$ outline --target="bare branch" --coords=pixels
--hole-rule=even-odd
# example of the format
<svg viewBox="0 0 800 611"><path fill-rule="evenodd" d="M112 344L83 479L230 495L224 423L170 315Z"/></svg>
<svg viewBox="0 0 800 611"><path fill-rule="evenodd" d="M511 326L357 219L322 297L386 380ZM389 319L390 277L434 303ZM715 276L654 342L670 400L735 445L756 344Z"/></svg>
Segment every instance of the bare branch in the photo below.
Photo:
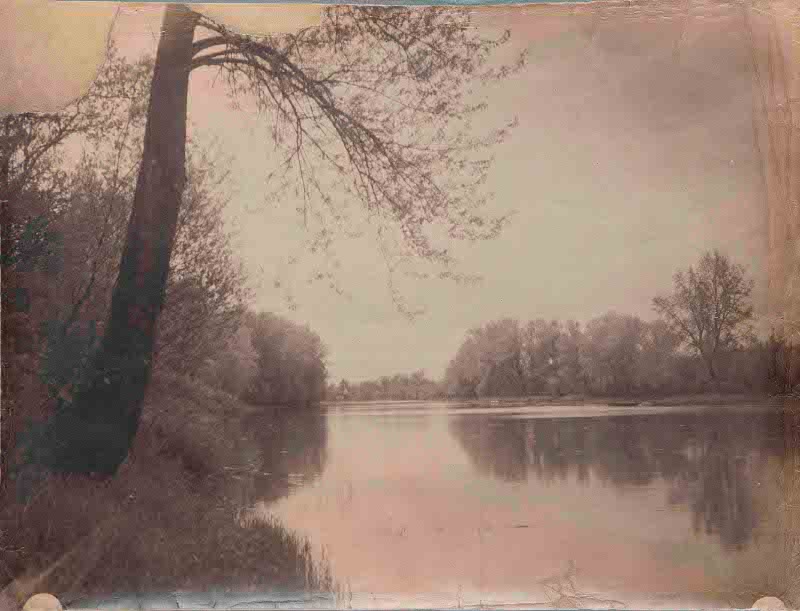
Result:
<svg viewBox="0 0 800 611"><path fill-rule="evenodd" d="M212 36L193 42L193 55L195 56L199 53L214 46L218 46L227 44L226 38L223 36Z"/></svg>
<svg viewBox="0 0 800 611"><path fill-rule="evenodd" d="M280 178L268 199L281 197L288 188L297 187L303 221L310 231L324 232L329 225L340 227L345 208L352 202L362 204L359 214L387 229L393 240L384 246L393 261L426 262L449 269L455 262L448 249L436 246L427 228L439 224L448 238L474 240L495 237L509 219L505 216L486 218L480 211L491 196L483 190L491 160L486 150L503 141L514 122L480 135L470 120L487 107L474 96L469 83L494 81L522 68L523 60L499 70L487 67L491 52L507 40L507 34L496 40L483 39L468 26L469 14L436 8L414 11L367 7L338 7L329 9L321 26L293 34L256 37L235 33L224 25L201 15L199 24L214 34L196 44L192 68L213 67L226 77L232 97L255 102L261 112L270 117L273 142L284 153L275 175ZM453 271L447 277L461 277Z"/></svg>

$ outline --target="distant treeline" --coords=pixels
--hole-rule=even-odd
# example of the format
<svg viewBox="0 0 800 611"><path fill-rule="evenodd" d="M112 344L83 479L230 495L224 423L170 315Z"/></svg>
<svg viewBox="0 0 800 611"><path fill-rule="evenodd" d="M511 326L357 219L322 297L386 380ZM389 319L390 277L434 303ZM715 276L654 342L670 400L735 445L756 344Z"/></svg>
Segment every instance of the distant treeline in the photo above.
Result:
<svg viewBox="0 0 800 611"><path fill-rule="evenodd" d="M576 321L498 319L469 330L440 382L429 380L420 372L353 384L344 381L328 388L327 397L336 400L407 400L411 399L552 396L579 394L591 396L658 396L712 392L753 393L783 393L791 390L795 382L788 345L776 335L759 340L752 329L753 309L749 301L753 284L742 267L717 250L705 253L696 264L674 274L672 292L653 298L653 309L659 318L649 321L633 315L610 311L583 324Z"/></svg>
<svg viewBox="0 0 800 611"><path fill-rule="evenodd" d="M458 397L498 397L540 394L560 395L577 393L610 396L692 393L711 391L744 392L785 392L791 384L786 344L775 335L766 340L758 339L752 330L753 309L749 301L753 285L743 268L718 251L704 253L697 264L675 273L672 292L652 299L658 320L646 321L636 316L610 311L582 325L577 322L538 319L524 322L509 318L493 321L470 330L447 369L444 381L446 395Z"/></svg>
<svg viewBox="0 0 800 611"><path fill-rule="evenodd" d="M686 347L680 337L662 320L646 321L634 315L608 312L583 325L578 322L538 319L524 321L508 318L492 321L468 331L461 346L449 364L442 380L432 380L421 371L358 382L345 380L327 385L325 397L331 401L422 400L453 398L463 399L577 395L602 396L661 396L719 391L739 393L762 393L779 391L781 375L781 344L774 338L764 341L753 338L739 346L717 355L715 362L717 381L710 380L707 366L701 357Z"/></svg>
<svg viewBox="0 0 800 611"><path fill-rule="evenodd" d="M582 325L575 321L535 320L524 322L509 318L490 322L470 331L445 372L445 392L450 396L465 398L579 394L618 396L641 394L661 395L722 390L733 392L761 392L769 390L772 384L769 362L770 344L756 340L736 349L729 350L718 357L718 383L711 383L703 358L683 348L681 339L662 320L646 321L632 315L609 312Z"/></svg>
<svg viewBox="0 0 800 611"><path fill-rule="evenodd" d="M444 389L441 383L428 378L424 372L420 370L409 374L397 374L393 376L384 376L374 380L352 383L346 380L341 380L339 384L332 384L327 387L326 398L331 401L341 400L356 401L393 400L429 400L445 397Z"/></svg>

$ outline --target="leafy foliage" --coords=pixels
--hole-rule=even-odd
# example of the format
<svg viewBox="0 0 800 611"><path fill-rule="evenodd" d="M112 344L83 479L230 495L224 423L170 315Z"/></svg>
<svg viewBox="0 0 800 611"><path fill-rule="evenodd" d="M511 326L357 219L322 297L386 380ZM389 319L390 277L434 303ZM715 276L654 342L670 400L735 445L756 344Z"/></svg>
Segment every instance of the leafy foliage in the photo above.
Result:
<svg viewBox="0 0 800 611"><path fill-rule="evenodd" d="M783 388L787 377L787 347L775 338L766 343L755 340L747 324L752 316L752 308L748 300L752 285L743 268L734 264L722 254L715 252L705 254L697 268L675 274L676 290L672 298L659 297L653 300L664 319L645 321L633 315L609 312L594 318L582 326L574 321L563 322L538 319L522 324L512 319L493 321L469 331L444 375L448 395L462 397L496 397L535 394L556 395L578 393L605 395L629 395L646 392L663 394L706 390L706 377L703 373L712 361L716 390L724 383L729 389L755 391Z"/></svg>
<svg viewBox="0 0 800 611"><path fill-rule="evenodd" d="M244 395L247 400L254 403L304 406L318 402L324 397L327 374L325 362L326 350L319 336L308 328L268 313L247 316L246 326L250 329L252 345L256 355L254 376Z"/></svg>
<svg viewBox="0 0 800 611"><path fill-rule="evenodd" d="M103 329L131 210L135 176L141 160L141 141L152 61L146 60L132 64L119 57L111 48L105 66L87 94L57 116L34 115L5 120L4 130L17 129L18 139L3 139L8 182L4 183L9 224L3 227L3 348L9 375L3 375L4 392L20 401L8 400L4 405L3 448L13 448L13 432L28 418L40 419L53 412L55 397L61 409L70 408L73 390L85 377ZM180 218L157 355L158 368L187 372L197 368L235 329L249 295L241 265L234 257L230 235L222 219L224 175L214 170L216 159L195 145L191 147L185 202ZM65 153L73 146L82 150L77 160Z"/></svg>

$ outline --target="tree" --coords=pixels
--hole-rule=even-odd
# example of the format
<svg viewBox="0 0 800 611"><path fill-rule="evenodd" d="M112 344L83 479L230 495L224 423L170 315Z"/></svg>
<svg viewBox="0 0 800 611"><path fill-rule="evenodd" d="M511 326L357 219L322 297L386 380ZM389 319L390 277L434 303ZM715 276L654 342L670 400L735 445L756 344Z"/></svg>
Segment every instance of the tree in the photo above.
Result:
<svg viewBox="0 0 800 611"><path fill-rule="evenodd" d="M18 372L11 365L17 352L29 353L35 342L26 341L37 333L28 324L32 318L30 308L36 290L29 286L31 273L58 267L62 247L93 247L105 233L103 223L97 228L97 220L107 218L105 214L92 219L95 226L90 245L79 237L71 244L60 239L53 222L69 203L67 193L71 191L70 181L58 162L58 151L70 138L81 137L94 148L110 133L128 135L124 128L127 118L136 116L132 102L138 97L137 85L145 68L142 64L130 65L120 61L110 48L105 64L89 91L60 113L27 113L6 115L0 119L0 263L2 267L2 332L4 419L0 456L3 476L9 472L9 461L14 451L15 423L22 415L14 397L19 396L20 386L14 382ZM16 338L26 338L24 347Z"/></svg>
<svg viewBox="0 0 800 611"><path fill-rule="evenodd" d="M643 323L638 317L618 313L612 311L591 320L587 325L584 333L585 343L583 355L585 367L593 385L600 393L617 393L628 394L634 391L636 384L636 371L640 354L642 329Z"/></svg>
<svg viewBox="0 0 800 611"><path fill-rule="evenodd" d="M559 334L557 349L559 357L558 379L560 389L564 392L583 392L585 388L585 377L581 362L581 352L583 344L583 333L578 322L571 320L566 322L565 329Z"/></svg>
<svg viewBox="0 0 800 611"><path fill-rule="evenodd" d="M464 341L453 358L448 365L445 375L445 383L448 394L463 397L476 398L478 386L481 380L481 367L478 340L480 332L480 327L469 331Z"/></svg>
<svg viewBox="0 0 800 611"><path fill-rule="evenodd" d="M525 373L522 367L522 352L520 326L517 320L507 318L487 323L483 328L480 336L481 356L481 368L482 372L481 381L477 390L479 396L520 396L524 394Z"/></svg>
<svg viewBox="0 0 800 611"><path fill-rule="evenodd" d="M680 382L677 378L676 361L678 356L677 351L681 343L681 338L662 319L643 323L641 333L640 344L641 348L637 370L637 386L641 389L647 389L660 392L675 390Z"/></svg>
<svg viewBox="0 0 800 611"><path fill-rule="evenodd" d="M674 276L674 285L672 295L655 297L652 306L667 324L704 362L710 379L714 384L718 384L717 360L722 352L735 348L750 331L748 324L754 312L749 300L754 283L747 278L744 267L734 263L726 256L715 250L704 254L697 265L677 272Z"/></svg>
<svg viewBox="0 0 800 611"><path fill-rule="evenodd" d="M253 347L251 330L246 324L240 324L238 328L224 343L224 348L217 354L206 360L199 372L209 385L217 386L235 397L242 398L256 374L256 361L257 355Z"/></svg>
<svg viewBox="0 0 800 611"><path fill-rule="evenodd" d="M376 380L368 380L357 383L352 386L342 386L345 382L340 383L338 392L336 387L331 388L331 396L358 401L387 400L392 401L415 400L429 400L443 396L442 387L436 382L427 378L423 370L418 370L408 374L396 374L392 376L383 376Z"/></svg>
<svg viewBox="0 0 800 611"><path fill-rule="evenodd" d="M523 348L528 390L534 393L548 392L552 393L558 390L559 382L558 372L560 365L560 359L559 348L561 343L560 339L563 332L559 321L546 321L542 319L537 319L529 322L523 327Z"/></svg>
<svg viewBox="0 0 800 611"><path fill-rule="evenodd" d="M104 66L87 94L64 112L73 121L66 137L57 141L48 136L54 127L48 122L28 125L28 142L50 142L47 152L24 164L25 146L12 156L16 190L12 203L14 224L8 258L3 261L4 291L9 274L15 276L15 285L25 294L25 311L11 314L16 318L26 317L25 330L17 335L28 340L25 371L35 377L25 381L27 399L15 409L5 405L6 426L3 431L3 461L8 460L14 445L7 442L12 422L39 419L52 411L53 402L31 397L43 387L34 378L44 381L52 398L58 397L59 413L50 433L61 438L64 424L74 426L72 393L79 385L110 302L125 237L125 223L132 209L134 189L129 179L137 173L142 155L140 136L144 130L147 89L153 62L145 59L132 65L117 56L112 46ZM153 356L157 368L189 373L197 370L203 360L219 350L234 331L248 295L241 266L231 250L231 237L221 219L225 199L221 196L222 174L213 168L218 160L190 142L184 202L179 215L161 324ZM86 146L77 162L64 162L62 148L75 143ZM20 368L7 349L4 364L17 372ZM4 293L4 315L8 300ZM106 128L98 133L95 124Z"/></svg>
<svg viewBox="0 0 800 611"><path fill-rule="evenodd" d="M351 389L350 385L348 381L342 378L338 386L338 392L340 397L345 400L349 398L351 393Z"/></svg>
<svg viewBox="0 0 800 611"><path fill-rule="evenodd" d="M252 344L256 356L254 375L245 394L245 398L253 403L303 406L321 401L326 387L327 371L325 363L326 351L318 335L308 328L269 313L261 313L256 315L248 314L246 324L250 331Z"/></svg>
<svg viewBox="0 0 800 611"><path fill-rule="evenodd" d="M165 301L155 348L155 364L182 373L198 370L201 363L213 356L226 339L235 335L250 295L246 287L246 281L242 263L236 257L231 244L231 236L225 229L223 210L227 202L215 189L224 177L214 169L214 159L193 145L187 168L188 176L183 205L180 212Z"/></svg>
<svg viewBox="0 0 800 611"><path fill-rule="evenodd" d="M523 396L525 389L525 372L523 367L522 342L519 322L513 319L507 318L489 322L482 326L470 330L455 356L449 365L445 375L445 384L450 394L467 397L508 396Z"/></svg>
<svg viewBox="0 0 800 611"><path fill-rule="evenodd" d="M502 78L523 61L494 70L486 65L492 51L508 39L484 40L469 25L470 13L432 8L416 10L342 6L328 10L322 26L290 35L256 37L239 34L180 3L166 6L153 72L142 157L129 224L105 332L92 364L94 372L77 391L73 408L61 418L62 433L51 451L50 465L62 470L113 475L126 456L139 425L145 389L151 374L156 328L162 307L186 177L185 168L189 79L192 70L214 68L222 72L234 97L254 99L261 112L271 115L273 139L285 153L281 167L303 201L303 214L323 221L317 235L322 246L330 242L330 224L347 222L342 200L360 202L377 227L389 272L406 271L409 259L417 258L443 266L442 277L455 277L448 248L435 245L425 228L438 221L450 239L480 239L494 237L507 219L483 217L479 211L486 198L481 188L489 165L482 152L505 137L507 127L474 137L469 119L484 106L474 101L467 83ZM195 42L198 28L207 34Z"/></svg>

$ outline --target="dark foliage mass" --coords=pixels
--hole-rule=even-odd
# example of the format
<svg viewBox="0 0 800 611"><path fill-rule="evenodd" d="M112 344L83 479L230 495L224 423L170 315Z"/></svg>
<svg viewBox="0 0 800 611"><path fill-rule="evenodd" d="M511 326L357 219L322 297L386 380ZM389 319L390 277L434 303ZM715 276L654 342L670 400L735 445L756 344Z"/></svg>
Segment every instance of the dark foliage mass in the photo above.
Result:
<svg viewBox="0 0 800 611"><path fill-rule="evenodd" d="M70 414L75 390L87 376L102 336L133 202L134 180L141 161L147 87L152 71L151 60L130 64L111 50L101 73L86 96L61 114L5 117L2 124L4 192L8 197L2 209L9 222L3 226L3 443L3 475L11 473L10 462L17 441L35 447L48 430L40 425L53 414ZM156 370L188 375L205 374L205 380L236 395L267 403L313 403L320 399L325 376L324 351L317 335L272 316L244 315L250 295L241 263L234 254L231 234L224 221L226 176L218 170L218 156L190 142L187 157L187 179L170 265L170 274L153 357ZM79 147L81 154L70 162L66 151ZM264 393L265 384L282 384L281 389ZM259 353L259 382L251 352ZM282 358L273 362L270 350L281 350ZM273 339L270 324L282 327ZM268 345L272 339L282 342L279 346Z"/></svg>
<svg viewBox="0 0 800 611"><path fill-rule="evenodd" d="M244 590L253 586L284 588L299 594L304 589L330 594L334 588L329 566L315 555L309 542L289 531L274 519L257 520L241 511L261 500L278 498L289 493L291 477L315 478L325 466L327 440L323 414L315 410L282 411L278 414L245 405L225 393L186 377L160 370L149 388L143 425L130 458L115 478L101 486L96 480L76 475L51 477L40 482L34 496L26 501L10 487L0 493L0 591L13 597L9 608L17 608L34 592L49 591L69 606L103 607L85 599L106 600L110 594L122 592L158 592L224 589Z"/></svg>
<svg viewBox="0 0 800 611"><path fill-rule="evenodd" d="M226 183L215 154L189 141L186 180L154 355L154 380L148 392L144 424L120 474L105 487L83 476L54 476L38 469L52 457L42 453L42 436L65 433L53 424L53 414L69 414L74 405L74 389L86 378L103 333L133 203L134 179L141 162L147 91L153 68L151 60L130 64L111 50L103 69L87 95L60 114L11 116L0 120L3 216L2 267L3 357L2 470L0 546L0 588L24 599L32 588L54 592L63 599L122 588L142 590L210 583L242 587L254 581L283 584L291 588L331 588L329 573L313 559L308 544L275 522L241 523L232 518L245 504L285 494L289 473L319 474L325 461L326 434L319 412L307 411L300 420L256 410L232 397L231 371L218 364L229 362L237 344L246 355L254 351L246 323L279 319L247 313L249 290L222 215ZM304 343L282 345L287 360L305 358ZM254 456L263 463L260 471L274 474L268 482L251 472L246 460ZM256 367L235 369L246 385L255 380ZM249 476L230 479L231 471Z"/></svg>
<svg viewBox="0 0 800 611"><path fill-rule="evenodd" d="M133 197L132 177L139 167L147 85L153 65L148 60L133 65L120 58L111 49L104 68L88 93L62 115L13 117L3 119L4 165L9 223L4 225L3 276L4 419L3 436L4 460L8 460L21 421L44 418L54 407L67 412L103 332ZM248 297L241 265L235 258L222 216L223 198L219 188L222 177L214 168L214 158L198 147L190 145L185 203L180 215L161 330L154 350L158 368L184 373L194 371L237 326ZM71 163L66 151L78 145L83 153Z"/></svg>
<svg viewBox="0 0 800 611"><path fill-rule="evenodd" d="M308 328L267 313L249 317L245 324L251 335L251 343L256 356L254 374L243 395L249 402L298 406L306 406L317 403L323 398L327 374L325 363L325 349L318 335Z"/></svg>

